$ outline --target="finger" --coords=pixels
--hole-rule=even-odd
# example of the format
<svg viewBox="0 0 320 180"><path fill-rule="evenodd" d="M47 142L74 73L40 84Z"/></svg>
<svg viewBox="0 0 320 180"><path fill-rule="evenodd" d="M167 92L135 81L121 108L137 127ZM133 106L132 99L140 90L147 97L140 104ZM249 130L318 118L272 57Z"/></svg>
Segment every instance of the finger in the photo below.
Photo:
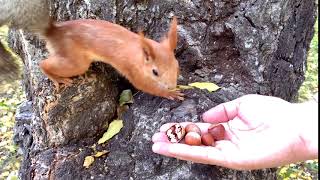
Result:
<svg viewBox="0 0 320 180"><path fill-rule="evenodd" d="M226 161L226 156L218 149L214 147L204 146L191 146L184 144L173 144L161 142L160 142L153 144L152 149L154 153L160 154L165 156L172 157L184 160L196 162L196 163L209 164L223 166L229 166L227 159Z"/></svg>
<svg viewBox="0 0 320 180"><path fill-rule="evenodd" d="M202 116L202 118L204 122L215 123L221 123L226 122L235 118L238 113L239 102L239 98L235 100L224 103L221 104L205 112Z"/></svg>
<svg viewBox="0 0 320 180"><path fill-rule="evenodd" d="M198 122L199 123L194 123L195 124L200 128L201 132L202 133L206 133L208 129L209 126L213 124L208 123ZM165 123L167 124L163 124L160 128L160 132L166 132L169 128L175 124L177 124L177 123ZM185 127L189 124L193 123L194 122L181 122L183 123L179 123L181 126Z"/></svg>
<svg viewBox="0 0 320 180"><path fill-rule="evenodd" d="M152 136L152 140L155 144L155 142L170 142L168 139L167 135L165 133L161 132L157 133L156 133Z"/></svg>

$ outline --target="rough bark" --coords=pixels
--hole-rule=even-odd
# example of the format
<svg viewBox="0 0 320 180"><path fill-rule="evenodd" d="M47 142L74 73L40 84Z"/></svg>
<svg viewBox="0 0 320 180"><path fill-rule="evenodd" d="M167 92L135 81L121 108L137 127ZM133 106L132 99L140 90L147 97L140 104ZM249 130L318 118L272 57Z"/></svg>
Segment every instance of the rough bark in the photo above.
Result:
<svg viewBox="0 0 320 180"><path fill-rule="evenodd" d="M20 179L163 179L276 179L275 171L271 169L255 171L236 171L220 167L195 164L157 155L151 152L151 136L163 123L177 121L200 121L200 114L217 104L234 99L244 94L253 93L277 96L293 102L304 77L308 47L313 33L313 25L315 21L315 2L308 0L199 0L181 1L153 0L149 1L123 0L60 1L54 0L52 10L55 18L61 21L82 18L95 18L108 20L122 25L134 31L143 29L149 37L158 40L167 31L170 18L175 14L178 18L179 24L178 28L179 38L176 55L181 67L180 84L198 81L212 81L222 87L219 91L211 93L201 90L186 90L186 100L182 102L171 101L139 92L134 98L134 102L123 118L125 128L106 145L96 146L97 150L110 150L109 155L98 158L88 170L82 166L84 157L95 152L92 147L103 132L106 123L113 118L117 104L116 100L119 90L126 86L111 68L102 64L94 65L88 73L89 78L83 79L78 77L74 86L55 92L47 78L40 73L37 63L47 55L44 50L44 43L27 34L20 32L11 32L11 45L22 57L25 63L25 84L28 101L22 105L17 115L16 140L24 151L24 158L20 171Z"/></svg>

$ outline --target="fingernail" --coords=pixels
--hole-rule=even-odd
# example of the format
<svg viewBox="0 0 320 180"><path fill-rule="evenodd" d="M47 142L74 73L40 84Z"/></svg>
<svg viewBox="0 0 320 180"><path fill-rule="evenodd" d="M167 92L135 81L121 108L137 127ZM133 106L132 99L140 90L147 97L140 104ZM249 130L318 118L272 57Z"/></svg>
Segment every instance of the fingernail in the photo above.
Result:
<svg viewBox="0 0 320 180"><path fill-rule="evenodd" d="M201 121L205 121L206 117L206 112L204 113L200 116L201 120L200 118Z"/></svg>
<svg viewBox="0 0 320 180"><path fill-rule="evenodd" d="M158 141L162 141L164 138L163 137L163 133L155 133L152 137L152 142L154 142L154 143Z"/></svg>
<svg viewBox="0 0 320 180"><path fill-rule="evenodd" d="M157 138L156 132L152 137L152 142L155 142Z"/></svg>
<svg viewBox="0 0 320 180"><path fill-rule="evenodd" d="M159 153L160 151L161 145L159 143L155 143L154 145L153 143L152 150L154 153Z"/></svg>

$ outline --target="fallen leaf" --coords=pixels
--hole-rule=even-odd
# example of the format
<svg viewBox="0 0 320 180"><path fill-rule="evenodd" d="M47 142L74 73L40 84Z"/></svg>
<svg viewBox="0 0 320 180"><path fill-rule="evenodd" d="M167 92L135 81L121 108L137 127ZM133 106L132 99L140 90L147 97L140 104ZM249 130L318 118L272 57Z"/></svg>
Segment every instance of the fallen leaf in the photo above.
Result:
<svg viewBox="0 0 320 180"><path fill-rule="evenodd" d="M132 93L130 89L122 91L122 93L120 95L119 102L120 106L123 106L124 104L133 103L133 97Z"/></svg>
<svg viewBox="0 0 320 180"><path fill-rule="evenodd" d="M209 92L213 92L219 89L220 87L217 85L213 83L207 82L193 82L195 83L191 83L187 85L201 89L205 89L209 91Z"/></svg>
<svg viewBox="0 0 320 180"><path fill-rule="evenodd" d="M83 166L87 168L94 162L94 157L92 156L86 156L84 161Z"/></svg>
<svg viewBox="0 0 320 180"><path fill-rule="evenodd" d="M10 172L8 171L3 172L1 175L4 176L9 176Z"/></svg>
<svg viewBox="0 0 320 180"><path fill-rule="evenodd" d="M108 128L107 132L104 133L102 138L99 139L98 144L101 144L107 141L113 137L115 135L120 132L120 131L123 126L123 121L121 120L113 120L110 124Z"/></svg>
<svg viewBox="0 0 320 180"><path fill-rule="evenodd" d="M180 89L193 89L195 87L183 85L178 85L177 88Z"/></svg>
<svg viewBox="0 0 320 180"><path fill-rule="evenodd" d="M104 155L110 151L108 151L104 150L106 151L101 151L96 153L94 156L95 157L100 157Z"/></svg>

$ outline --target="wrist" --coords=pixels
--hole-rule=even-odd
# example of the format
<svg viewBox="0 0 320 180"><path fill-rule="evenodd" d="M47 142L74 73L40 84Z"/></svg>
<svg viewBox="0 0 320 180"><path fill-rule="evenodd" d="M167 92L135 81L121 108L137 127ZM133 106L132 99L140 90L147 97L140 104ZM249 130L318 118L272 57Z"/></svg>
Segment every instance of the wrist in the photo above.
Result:
<svg viewBox="0 0 320 180"><path fill-rule="evenodd" d="M298 110L299 115L297 115L297 123L299 131L300 146L301 147L300 152L304 157L302 158L305 160L318 158L318 106L318 102L312 99L310 101L298 104L297 105L299 109Z"/></svg>

